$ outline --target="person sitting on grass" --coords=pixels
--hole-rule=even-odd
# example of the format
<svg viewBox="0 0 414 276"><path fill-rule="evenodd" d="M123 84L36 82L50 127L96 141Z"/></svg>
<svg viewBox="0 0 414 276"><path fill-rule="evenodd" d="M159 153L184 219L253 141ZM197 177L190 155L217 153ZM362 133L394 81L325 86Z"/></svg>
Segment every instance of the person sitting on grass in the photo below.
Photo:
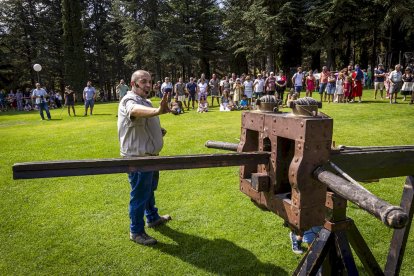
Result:
<svg viewBox="0 0 414 276"><path fill-rule="evenodd" d="M240 102L240 109L243 110L247 110L251 109L246 95L244 95L243 94L242 99Z"/></svg>
<svg viewBox="0 0 414 276"><path fill-rule="evenodd" d="M184 113L184 111L183 106L181 100L180 102L176 96L175 101L171 103L171 105L170 109L172 114L177 115Z"/></svg>
<svg viewBox="0 0 414 276"><path fill-rule="evenodd" d="M198 108L197 112L201 113L208 112L208 104L205 97L203 96L201 96L199 101Z"/></svg>
<svg viewBox="0 0 414 276"><path fill-rule="evenodd" d="M286 103L284 103L288 106L289 106L289 102L292 101L297 100L299 95L298 94L298 93L294 91L294 88L291 88L291 90L289 92Z"/></svg>
<svg viewBox="0 0 414 276"><path fill-rule="evenodd" d="M229 103L230 99L228 95L229 90L227 89L226 88L223 92L223 94L221 98L220 109L220 111L231 111L231 109L229 107Z"/></svg>
<svg viewBox="0 0 414 276"><path fill-rule="evenodd" d="M229 99L229 104L228 102L227 108L231 111L238 110L238 107L234 102L230 96Z"/></svg>
<svg viewBox="0 0 414 276"><path fill-rule="evenodd" d="M24 107L24 111L31 111L32 109L31 105L27 102Z"/></svg>

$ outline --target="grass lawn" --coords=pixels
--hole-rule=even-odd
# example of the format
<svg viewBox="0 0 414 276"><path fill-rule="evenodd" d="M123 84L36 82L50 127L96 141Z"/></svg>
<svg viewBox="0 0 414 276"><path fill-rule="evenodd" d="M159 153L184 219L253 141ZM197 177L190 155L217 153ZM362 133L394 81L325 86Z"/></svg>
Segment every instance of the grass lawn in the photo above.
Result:
<svg viewBox="0 0 414 276"><path fill-rule="evenodd" d="M129 241L129 222L128 213L129 185L125 174L13 181L11 166L18 162L49 160L109 158L119 157L116 121L117 103L95 105L95 115L91 117L69 117L66 111L52 110L52 121L41 121L38 112L18 112L0 113L0 135L1 139L0 170L0 275L43 274L133 274L148 275L261 274L284 275L291 274L302 257L292 253L287 228L282 227L283 220L272 213L259 210L238 189L238 167L172 171L163 171L156 197L161 214L169 213L174 220L157 230L148 230L160 243L154 247L144 247ZM360 104L324 104L322 111L334 119L334 139L337 145L414 145L414 108L406 102L390 106L386 101L373 100L372 91L364 91L365 102ZM221 152L203 147L208 139L237 143L240 135L241 112L219 112L216 106L209 113L199 114L194 111L178 116L168 114L161 116L161 124L168 130L162 155L178 155ZM381 266L384 267L392 231L370 215L349 203L348 215L353 218ZM368 189L391 203L399 205L405 177L399 177L365 185ZM411 230L402 268L402 275L412 274L414 270L414 234ZM83 114L82 106L77 106L77 114Z"/></svg>

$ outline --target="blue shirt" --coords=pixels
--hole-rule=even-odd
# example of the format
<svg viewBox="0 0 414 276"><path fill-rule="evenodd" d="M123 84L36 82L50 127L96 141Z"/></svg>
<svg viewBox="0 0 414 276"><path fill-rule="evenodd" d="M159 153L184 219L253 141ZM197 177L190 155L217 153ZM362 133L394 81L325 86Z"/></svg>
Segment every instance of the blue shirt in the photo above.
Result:
<svg viewBox="0 0 414 276"><path fill-rule="evenodd" d="M187 88L191 94L195 93L196 92L197 84L194 82L190 82L192 83L187 83Z"/></svg>
<svg viewBox="0 0 414 276"><path fill-rule="evenodd" d="M385 78L383 77L375 77L374 82L384 82ZM376 70L375 70L374 74L384 74L385 72L384 70L380 69Z"/></svg>
<svg viewBox="0 0 414 276"><path fill-rule="evenodd" d="M93 99L96 92L94 87L87 87L89 86L85 87L83 93L85 100L89 100Z"/></svg>

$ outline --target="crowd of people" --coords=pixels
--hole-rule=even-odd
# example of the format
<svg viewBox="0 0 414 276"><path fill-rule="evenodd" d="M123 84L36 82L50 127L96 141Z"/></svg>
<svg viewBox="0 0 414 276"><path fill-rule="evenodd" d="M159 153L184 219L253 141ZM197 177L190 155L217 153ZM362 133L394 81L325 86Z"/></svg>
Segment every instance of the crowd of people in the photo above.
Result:
<svg viewBox="0 0 414 276"><path fill-rule="evenodd" d="M299 98L304 95L311 98L315 92L319 94L320 102L337 103L347 103L362 102L363 89L371 87L372 80L365 70L361 69L359 65L351 65L337 72L330 72L325 65L319 74L316 70L303 71L302 67L298 67L291 79L291 88L287 89L288 79L282 69L277 73L263 71L255 76L244 74L238 76L234 73L219 80L215 73L209 81L203 73L199 79L191 77L186 84L180 77L174 85L167 76L162 84L160 80L154 84L153 89L156 95L160 97L166 93L170 95L168 99L171 104L171 108L180 111L173 114L179 114L186 110L195 109L195 101L198 105L197 112L208 112L208 97L212 108L216 102L220 107L220 111L247 110L255 108L255 100L264 95L273 95L283 103L292 98ZM401 71L401 65L396 65L394 70L384 71L384 65L380 64L374 70L373 80L375 100L379 91L382 99L384 99L383 95L386 91L386 97L392 104L396 103L397 96L400 91L404 101L409 100L409 104L413 104L414 97L413 92L414 81L411 67L406 67L404 75Z"/></svg>
<svg viewBox="0 0 414 276"><path fill-rule="evenodd" d="M76 114L75 107L76 95L71 86L66 86L63 96L59 92L51 90L49 92L37 82L34 89L26 88L24 93L19 88L15 94L12 89L7 95L4 90L0 90L0 112L3 112L11 110L18 111L25 111L38 110L42 119L45 120L44 113L45 112L49 121L51 117L49 109L62 109L64 104L67 107L68 115L71 116L71 109L74 117ZM97 94L95 89L92 85L91 81L88 81L86 86L83 91L83 98L85 109L84 116L87 116L89 110L91 115L93 115L93 109Z"/></svg>
<svg viewBox="0 0 414 276"><path fill-rule="evenodd" d="M397 65L391 70L385 70L383 65L379 64L373 71L374 75L369 74L370 70L363 70L357 65L351 65L339 71L334 72L323 66L320 73L316 70L304 70L299 66L290 80L281 69L277 73L262 71L256 75L242 74L238 76L234 73L220 77L213 73L210 80L203 74L198 78L190 77L186 83L180 76L174 84L169 77L164 78L164 82L158 81L152 86L153 94L161 98L164 93L169 93L168 101L170 109L176 115L184 113L192 108L201 113L207 112L216 103L221 111L227 111L255 109L255 100L265 95L273 95L285 104L289 98L299 98L304 95L312 97L314 93L319 93L319 100L331 103L345 103L362 102L363 89L374 87L374 100L379 96L382 101L385 97L392 104L397 103L398 92L402 95L402 101L406 101L410 104L414 104L414 81L413 68L407 66L403 71L401 65ZM19 89L7 93L1 88L0 93L0 111L7 111L11 110L24 111L39 110L41 114L55 108L62 108L65 104L69 116L76 116L75 106L76 100L76 95L71 86L66 86L63 94L57 91L49 90L48 92L37 83L35 89L27 88L23 91ZM89 80L82 94L85 107L84 116L92 115L97 93ZM115 88L120 101L130 89L123 79ZM43 96L36 96L35 92L39 94L40 89L44 90Z"/></svg>

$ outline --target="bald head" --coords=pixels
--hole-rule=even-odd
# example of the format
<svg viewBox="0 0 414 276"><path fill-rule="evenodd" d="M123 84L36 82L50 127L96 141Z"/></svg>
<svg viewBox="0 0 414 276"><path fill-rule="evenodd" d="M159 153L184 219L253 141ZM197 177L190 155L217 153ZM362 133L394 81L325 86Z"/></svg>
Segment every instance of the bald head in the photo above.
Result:
<svg viewBox="0 0 414 276"><path fill-rule="evenodd" d="M131 79L131 90L138 95L145 98L148 96L152 85L152 82L150 73L144 70L137 70L132 74Z"/></svg>
<svg viewBox="0 0 414 276"><path fill-rule="evenodd" d="M150 75L148 71L142 70L138 70L134 72L131 77L131 83L136 81L143 76L145 76L145 75L150 77Z"/></svg>

